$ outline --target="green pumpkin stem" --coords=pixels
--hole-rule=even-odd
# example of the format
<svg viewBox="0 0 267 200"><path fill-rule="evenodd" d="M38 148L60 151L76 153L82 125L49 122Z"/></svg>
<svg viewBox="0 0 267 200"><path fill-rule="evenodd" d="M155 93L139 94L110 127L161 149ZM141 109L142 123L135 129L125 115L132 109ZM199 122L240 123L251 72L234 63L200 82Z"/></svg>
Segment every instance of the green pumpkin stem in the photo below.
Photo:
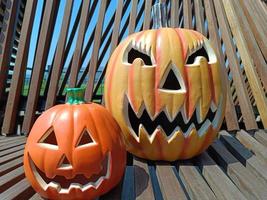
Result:
<svg viewBox="0 0 267 200"><path fill-rule="evenodd" d="M68 88L66 89L67 95L67 104L71 104L72 105L77 104L81 104L85 103L84 96L85 92L85 88Z"/></svg>
<svg viewBox="0 0 267 200"><path fill-rule="evenodd" d="M159 1L158 2L154 4L152 8L153 24L153 28L156 29L162 28L164 27L168 27L168 23L167 8L166 3L163 3Z"/></svg>

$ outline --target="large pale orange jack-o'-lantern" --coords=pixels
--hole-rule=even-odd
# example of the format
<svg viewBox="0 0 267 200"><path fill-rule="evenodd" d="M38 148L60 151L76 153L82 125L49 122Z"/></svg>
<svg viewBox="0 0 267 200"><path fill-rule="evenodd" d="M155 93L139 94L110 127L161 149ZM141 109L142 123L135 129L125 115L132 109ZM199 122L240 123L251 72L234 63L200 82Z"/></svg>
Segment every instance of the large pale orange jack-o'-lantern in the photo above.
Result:
<svg viewBox="0 0 267 200"><path fill-rule="evenodd" d="M24 167L26 176L33 187L41 196L51 199L93 199L108 191L118 183L123 175L126 162L126 151L120 134L121 130L109 112L101 106L93 103L85 104L83 100L84 91L79 88L71 88L68 92L68 104L58 105L44 112L36 121L28 137L24 154Z"/></svg>
<svg viewBox="0 0 267 200"><path fill-rule="evenodd" d="M139 32L129 36L116 48L112 55L108 64L105 83L105 102L106 106L111 112L119 124L123 132L126 142L127 150L140 157L155 160L165 160L172 161L178 159L185 159L190 158L204 151L215 139L224 117L225 105L225 89L222 71L214 51L211 46L209 41L201 34L192 30L165 27L164 18L164 10L160 3L154 10L162 15L156 15L156 19L154 23L164 26L156 29Z"/></svg>

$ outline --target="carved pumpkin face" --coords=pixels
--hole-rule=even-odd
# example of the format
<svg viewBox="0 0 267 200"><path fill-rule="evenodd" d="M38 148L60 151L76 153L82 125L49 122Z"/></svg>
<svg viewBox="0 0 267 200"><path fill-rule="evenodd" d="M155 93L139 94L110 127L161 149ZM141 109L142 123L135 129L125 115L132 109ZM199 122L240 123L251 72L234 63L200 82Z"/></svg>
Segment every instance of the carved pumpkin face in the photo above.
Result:
<svg viewBox="0 0 267 200"><path fill-rule="evenodd" d="M130 36L116 48L110 59L107 70L105 84L105 100L106 106L111 112L119 124L124 134L127 145L127 150L138 156L149 159L156 160L168 160L185 159L190 158L204 151L212 142L216 136L223 120L225 107L225 89L223 83L223 78L221 70L215 54L208 40L201 34L193 30L165 28L154 30L149 30L137 33Z"/></svg>
<svg viewBox="0 0 267 200"><path fill-rule="evenodd" d="M107 110L99 105L93 104L67 105L59 105L50 109L38 118L33 127L28 138L24 155L24 164L26 176L33 187L42 196L50 199L92 199L108 191L119 182L123 174L126 162L126 151L120 135L120 128Z"/></svg>

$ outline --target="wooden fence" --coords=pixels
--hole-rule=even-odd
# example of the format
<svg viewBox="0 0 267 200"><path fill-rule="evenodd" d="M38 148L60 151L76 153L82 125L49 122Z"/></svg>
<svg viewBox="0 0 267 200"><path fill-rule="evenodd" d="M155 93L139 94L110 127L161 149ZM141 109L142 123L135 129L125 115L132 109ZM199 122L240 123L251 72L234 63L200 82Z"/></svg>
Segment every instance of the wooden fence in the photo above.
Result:
<svg viewBox="0 0 267 200"><path fill-rule="evenodd" d="M131 33L152 28L151 9L156 0L70 0L60 1L50 0L44 1L38 0L0 0L0 118L1 134L6 135L20 133L27 134L36 118L41 112L57 103L65 102L64 87L86 86L86 100L101 103L103 90L103 82L105 75L105 70L108 58L121 40ZM266 41L267 31L267 4L260 0L166 0L169 15L169 23L171 27L181 27L194 29L202 33L210 39L228 78L227 89L227 104L225 122L223 128L230 130L267 128L267 101L266 97L267 81L267 45ZM37 38L35 51L29 51L33 36ZM39 29L34 29L34 22L39 14L40 18ZM49 62L50 50L53 45L57 47L53 53L51 62ZM56 25L61 12L65 12L62 16L62 24ZM53 36L55 32L59 33L58 41L53 41ZM27 66L30 56L34 57L32 66ZM60 10L63 1L65 6ZM75 7L77 12L73 14ZM92 20L95 16L96 20Z"/></svg>

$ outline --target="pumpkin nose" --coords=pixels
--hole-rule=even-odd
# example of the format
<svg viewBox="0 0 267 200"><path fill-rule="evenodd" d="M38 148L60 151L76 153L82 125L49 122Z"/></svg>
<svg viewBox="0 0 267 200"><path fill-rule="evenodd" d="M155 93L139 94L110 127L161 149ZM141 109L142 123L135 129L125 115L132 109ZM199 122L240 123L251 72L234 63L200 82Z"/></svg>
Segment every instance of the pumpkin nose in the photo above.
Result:
<svg viewBox="0 0 267 200"><path fill-rule="evenodd" d="M58 167L60 169L71 169L72 168L72 164L71 166L70 162L66 156L67 155L63 155L63 156L60 161Z"/></svg>
<svg viewBox="0 0 267 200"><path fill-rule="evenodd" d="M171 62L168 66L168 67L160 82L160 90L162 90L168 92L184 92L185 90L185 86L183 78L178 68Z"/></svg>

